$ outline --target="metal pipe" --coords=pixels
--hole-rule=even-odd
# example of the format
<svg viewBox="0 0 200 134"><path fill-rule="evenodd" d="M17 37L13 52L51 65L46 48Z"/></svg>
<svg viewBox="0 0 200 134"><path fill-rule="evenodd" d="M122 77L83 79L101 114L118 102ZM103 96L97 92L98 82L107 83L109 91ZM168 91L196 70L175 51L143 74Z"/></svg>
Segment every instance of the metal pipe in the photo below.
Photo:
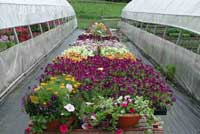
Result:
<svg viewBox="0 0 200 134"><path fill-rule="evenodd" d="M153 34L156 34L157 26L157 24L155 24L153 32Z"/></svg>
<svg viewBox="0 0 200 134"><path fill-rule="evenodd" d="M163 38L165 38L167 33L168 26L166 26L163 34Z"/></svg>
<svg viewBox="0 0 200 134"><path fill-rule="evenodd" d="M50 26L48 21L47 23L48 31L50 30Z"/></svg>
<svg viewBox="0 0 200 134"><path fill-rule="evenodd" d="M42 25L40 24L39 23L40 32L43 33Z"/></svg>
<svg viewBox="0 0 200 134"><path fill-rule="evenodd" d="M19 44L19 41L17 32L15 27L14 26L13 30L16 43Z"/></svg>
<svg viewBox="0 0 200 134"><path fill-rule="evenodd" d="M33 38L33 35L30 25L28 25L29 35L30 33L31 38Z"/></svg>
<svg viewBox="0 0 200 134"><path fill-rule="evenodd" d="M182 37L182 30L180 30L176 43L178 46L180 44Z"/></svg>

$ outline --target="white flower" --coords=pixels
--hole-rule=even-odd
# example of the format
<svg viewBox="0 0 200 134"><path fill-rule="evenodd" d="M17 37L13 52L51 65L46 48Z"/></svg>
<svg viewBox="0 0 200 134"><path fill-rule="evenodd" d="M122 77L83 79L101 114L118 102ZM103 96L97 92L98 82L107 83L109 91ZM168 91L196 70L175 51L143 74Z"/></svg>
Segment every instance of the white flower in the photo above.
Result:
<svg viewBox="0 0 200 134"><path fill-rule="evenodd" d="M123 98L126 100L130 99L131 97L128 95L127 95Z"/></svg>
<svg viewBox="0 0 200 134"><path fill-rule="evenodd" d="M91 119L96 120L96 119L95 115L91 115Z"/></svg>
<svg viewBox="0 0 200 134"><path fill-rule="evenodd" d="M124 108L123 110L120 111L121 114L124 114L125 112Z"/></svg>
<svg viewBox="0 0 200 134"><path fill-rule="evenodd" d="M67 104L67 105L63 107L69 112L74 112L75 110L75 109L74 105L70 104Z"/></svg>
<svg viewBox="0 0 200 134"><path fill-rule="evenodd" d="M95 103L87 102L86 101L86 105L93 105Z"/></svg>
<svg viewBox="0 0 200 134"><path fill-rule="evenodd" d="M117 100L118 103L120 103L123 98L121 95Z"/></svg>
<svg viewBox="0 0 200 134"><path fill-rule="evenodd" d="M65 113L61 113L61 116L65 115L63 114Z"/></svg>
<svg viewBox="0 0 200 134"><path fill-rule="evenodd" d="M66 87L70 93L72 92L73 88L74 87L70 84L66 84Z"/></svg>
<svg viewBox="0 0 200 134"><path fill-rule="evenodd" d="M102 68L97 68L97 70L102 71L105 69L101 67Z"/></svg>

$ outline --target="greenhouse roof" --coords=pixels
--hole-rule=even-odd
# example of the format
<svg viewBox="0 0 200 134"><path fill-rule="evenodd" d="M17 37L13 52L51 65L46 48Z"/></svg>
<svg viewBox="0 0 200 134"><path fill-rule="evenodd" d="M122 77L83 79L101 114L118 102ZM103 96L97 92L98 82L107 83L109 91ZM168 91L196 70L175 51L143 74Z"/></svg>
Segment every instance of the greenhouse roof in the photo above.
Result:
<svg viewBox="0 0 200 134"><path fill-rule="evenodd" d="M32 24L40 23L45 22L50 20L54 20L56 19L75 15L75 13L73 9L69 3L65 0L33 0L35 1L27 0L0 0L0 29L2 29L12 27L27 25Z"/></svg>
<svg viewBox="0 0 200 134"><path fill-rule="evenodd" d="M200 18L200 0L163 0L133 0L123 9L122 16L124 18L141 21L144 22L161 24L178 27L191 31L198 33L200 33L200 24L199 26Z"/></svg>

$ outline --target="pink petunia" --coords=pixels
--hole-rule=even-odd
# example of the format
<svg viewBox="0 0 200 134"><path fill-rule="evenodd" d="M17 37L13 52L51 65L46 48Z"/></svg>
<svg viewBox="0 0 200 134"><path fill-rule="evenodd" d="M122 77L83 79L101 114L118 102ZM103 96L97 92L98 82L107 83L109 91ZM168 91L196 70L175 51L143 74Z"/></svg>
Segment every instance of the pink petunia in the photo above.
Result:
<svg viewBox="0 0 200 134"><path fill-rule="evenodd" d="M121 107L125 107L124 108L128 106L128 103L126 101L121 103Z"/></svg>
<svg viewBox="0 0 200 134"><path fill-rule="evenodd" d="M135 113L135 109L134 108L130 108L129 111L131 113Z"/></svg>
<svg viewBox="0 0 200 134"><path fill-rule="evenodd" d="M62 134L68 132L68 126L65 124L61 124L63 125L60 125L59 129Z"/></svg>
<svg viewBox="0 0 200 134"><path fill-rule="evenodd" d="M31 134L31 127L27 127L25 130L26 134Z"/></svg>
<svg viewBox="0 0 200 134"><path fill-rule="evenodd" d="M123 129L119 129L114 133L117 134L123 134L124 130L123 132Z"/></svg>

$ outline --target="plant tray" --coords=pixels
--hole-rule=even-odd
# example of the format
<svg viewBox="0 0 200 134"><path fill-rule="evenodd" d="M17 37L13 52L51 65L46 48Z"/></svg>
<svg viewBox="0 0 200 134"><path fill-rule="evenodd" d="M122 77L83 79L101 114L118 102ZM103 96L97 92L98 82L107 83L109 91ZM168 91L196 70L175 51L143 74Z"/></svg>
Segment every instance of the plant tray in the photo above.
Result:
<svg viewBox="0 0 200 134"><path fill-rule="evenodd" d="M71 130L70 134L113 134L113 132L109 131L100 130L96 129L82 130L84 129L76 129L72 131ZM122 134L146 134L143 132L147 129L145 128L130 128L132 129L128 129L124 130L124 133ZM164 134L164 132L162 128L154 128L153 130L153 134ZM43 134L57 134L60 132L46 132ZM26 132L25 134L27 134Z"/></svg>

